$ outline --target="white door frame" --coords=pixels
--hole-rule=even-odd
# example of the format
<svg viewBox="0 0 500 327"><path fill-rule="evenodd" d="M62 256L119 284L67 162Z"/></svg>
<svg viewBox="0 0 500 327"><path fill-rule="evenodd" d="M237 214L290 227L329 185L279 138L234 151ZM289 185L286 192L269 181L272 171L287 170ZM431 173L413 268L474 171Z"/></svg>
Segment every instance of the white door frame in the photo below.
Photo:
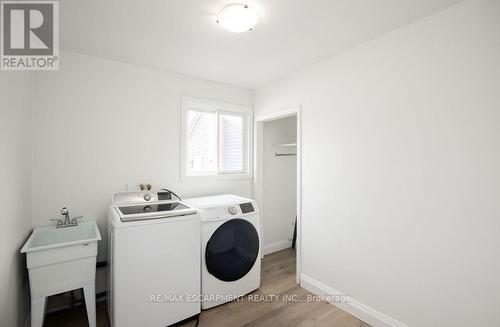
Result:
<svg viewBox="0 0 500 327"><path fill-rule="evenodd" d="M297 198L297 226L296 249L296 281L300 286L301 260L301 223L302 217L301 213L302 203L301 170L302 163L301 144L301 105L296 106L277 111L255 116L254 145L254 196L260 208L261 232L261 249L263 249L263 226L265 222L263 221L264 211L264 204L263 155L263 123L266 122L288 117L293 116L297 116L297 190L296 194Z"/></svg>

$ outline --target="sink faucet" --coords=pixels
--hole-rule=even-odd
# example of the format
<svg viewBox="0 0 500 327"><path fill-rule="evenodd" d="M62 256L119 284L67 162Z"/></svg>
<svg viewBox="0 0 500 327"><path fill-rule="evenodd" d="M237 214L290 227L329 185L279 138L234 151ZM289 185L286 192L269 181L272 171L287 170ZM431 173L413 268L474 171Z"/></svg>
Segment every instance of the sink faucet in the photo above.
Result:
<svg viewBox="0 0 500 327"><path fill-rule="evenodd" d="M83 218L83 216L73 217L71 220L69 214L69 210L65 207L64 206L61 210L61 215L65 216L64 217L64 221L63 218L53 219L49 219L52 221L56 221L57 223L56 228L70 227L74 226L78 226L78 222L77 219L82 218Z"/></svg>
<svg viewBox="0 0 500 327"><path fill-rule="evenodd" d="M69 225L70 224L69 211L66 207L63 207L61 210L61 215L65 216L64 217L64 223L62 224L67 225Z"/></svg>

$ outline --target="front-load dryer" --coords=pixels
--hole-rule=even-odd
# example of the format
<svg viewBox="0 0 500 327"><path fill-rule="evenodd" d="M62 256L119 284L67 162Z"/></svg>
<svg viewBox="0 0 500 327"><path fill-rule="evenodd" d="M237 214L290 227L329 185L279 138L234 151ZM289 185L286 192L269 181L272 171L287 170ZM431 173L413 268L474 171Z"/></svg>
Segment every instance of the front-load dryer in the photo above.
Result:
<svg viewBox="0 0 500 327"><path fill-rule="evenodd" d="M207 309L228 302L253 291L260 287L261 264L260 258L261 254L260 243L260 221L259 212L255 201L232 195L213 196L188 199L184 201L199 210L202 224L201 243L201 309Z"/></svg>

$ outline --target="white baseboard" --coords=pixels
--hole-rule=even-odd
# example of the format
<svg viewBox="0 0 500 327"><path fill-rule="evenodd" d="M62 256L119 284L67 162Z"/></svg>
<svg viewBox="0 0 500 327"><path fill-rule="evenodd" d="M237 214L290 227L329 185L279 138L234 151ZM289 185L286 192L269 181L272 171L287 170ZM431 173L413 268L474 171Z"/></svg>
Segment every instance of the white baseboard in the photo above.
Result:
<svg viewBox="0 0 500 327"><path fill-rule="evenodd" d="M265 244L264 243L263 254L265 255L279 251L289 248L292 246L292 241L285 239L286 240L282 240Z"/></svg>
<svg viewBox="0 0 500 327"><path fill-rule="evenodd" d="M364 304L350 297L347 303L332 303L343 310L374 327L408 327L408 326ZM314 294L326 296L343 295L342 293L320 282L305 274L301 274L300 285L307 290Z"/></svg>

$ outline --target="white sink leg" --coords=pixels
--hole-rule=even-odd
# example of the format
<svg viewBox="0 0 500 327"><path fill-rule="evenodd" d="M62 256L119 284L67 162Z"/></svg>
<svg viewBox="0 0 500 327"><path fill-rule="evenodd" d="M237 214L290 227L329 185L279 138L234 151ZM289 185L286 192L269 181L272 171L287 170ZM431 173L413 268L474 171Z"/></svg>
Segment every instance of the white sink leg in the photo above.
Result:
<svg viewBox="0 0 500 327"><path fill-rule="evenodd" d="M95 284L91 284L83 287L85 299L87 314L89 323L89 327L96 327L96 301Z"/></svg>
<svg viewBox="0 0 500 327"><path fill-rule="evenodd" d="M31 301L31 327L42 327L43 324L46 305L46 297L40 297L36 298L32 298Z"/></svg>

